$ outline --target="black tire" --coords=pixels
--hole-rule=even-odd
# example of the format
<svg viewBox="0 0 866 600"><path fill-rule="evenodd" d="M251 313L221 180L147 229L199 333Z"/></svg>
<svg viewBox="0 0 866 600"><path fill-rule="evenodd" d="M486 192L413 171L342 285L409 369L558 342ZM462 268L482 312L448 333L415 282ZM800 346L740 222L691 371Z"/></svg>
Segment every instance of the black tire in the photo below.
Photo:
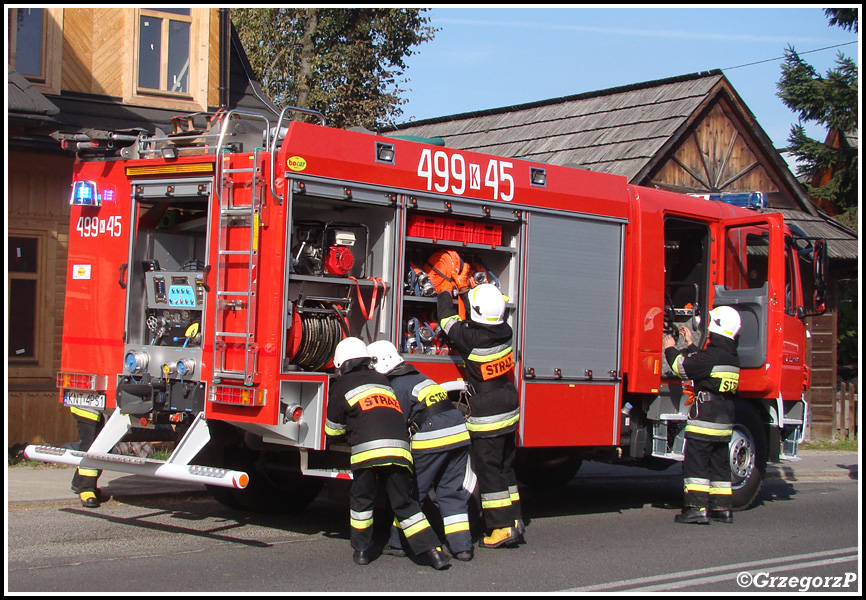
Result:
<svg viewBox="0 0 866 600"><path fill-rule="evenodd" d="M735 410L735 420L732 437L729 447L729 456L731 471L733 511L741 511L750 508L754 503L760 491L766 471L768 452L768 443L766 427L754 406L744 401L738 401Z"/></svg>
<svg viewBox="0 0 866 600"><path fill-rule="evenodd" d="M563 487L575 477L582 463L582 458L572 453L558 449L552 448L550 449L527 449L519 450L515 466L515 473L520 482L532 488L544 489L548 488Z"/></svg>
<svg viewBox="0 0 866 600"><path fill-rule="evenodd" d="M249 477L249 484L243 489L236 489L217 486L206 486L216 501L231 509L262 514L288 514L302 511L313 501L320 492L325 482L324 478L308 477L301 474L299 466L299 458L296 453L284 452L267 454L247 448L239 448L235 446L223 446L209 456L209 465L245 471Z"/></svg>

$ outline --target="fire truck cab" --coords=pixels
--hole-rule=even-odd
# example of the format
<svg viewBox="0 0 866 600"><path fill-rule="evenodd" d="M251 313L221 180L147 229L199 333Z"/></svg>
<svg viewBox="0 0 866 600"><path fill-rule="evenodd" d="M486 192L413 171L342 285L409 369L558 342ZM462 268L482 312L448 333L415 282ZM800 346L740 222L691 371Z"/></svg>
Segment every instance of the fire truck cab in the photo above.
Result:
<svg viewBox="0 0 866 600"><path fill-rule="evenodd" d="M299 109L285 109L278 119L242 111L225 112L211 127L140 138L117 153L84 148L74 167L61 373L57 374L62 404L97 407L109 418L88 452L30 445L28 458L204 483L223 504L244 510L272 512L301 509L314 498L327 478L350 478L347 449L326 440L324 425L334 346L346 335L393 341L407 360L458 397L465 392L461 363L437 328L435 299L422 284L427 261L434 252L452 249L473 266L475 279L496 284L507 297L508 321L514 329L514 380L520 393L519 474L526 484L562 483L574 476L583 459L662 468L682 459L690 389L672 374L662 353L662 335L687 325L699 346L706 340L707 311L720 304L734 306L744 321L738 343L742 367L735 431L730 452L735 505L745 509L756 499L767 460L794 459L806 429L808 410L802 395L809 385L805 316L823 311L826 244L797 235L779 215L629 184L623 177L444 148L441 144L325 127L289 119ZM168 461L112 455L115 442L142 431L170 431L177 444Z"/></svg>

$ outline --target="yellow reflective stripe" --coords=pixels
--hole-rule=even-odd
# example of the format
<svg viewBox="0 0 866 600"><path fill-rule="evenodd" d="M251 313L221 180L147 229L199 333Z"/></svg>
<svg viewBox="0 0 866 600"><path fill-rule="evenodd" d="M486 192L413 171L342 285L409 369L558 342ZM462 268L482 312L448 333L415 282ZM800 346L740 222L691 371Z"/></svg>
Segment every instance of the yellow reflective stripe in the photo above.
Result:
<svg viewBox="0 0 866 600"><path fill-rule="evenodd" d="M482 508L498 508L510 506L512 504L509 492L507 491L503 491L501 492L493 492L485 494L481 494L481 498Z"/></svg>
<svg viewBox="0 0 866 600"><path fill-rule="evenodd" d="M678 355L674 362L672 366L674 372L679 378L684 379L688 379L688 378L683 367L683 362L685 357Z"/></svg>
<svg viewBox="0 0 866 600"><path fill-rule="evenodd" d="M353 406L365 398L375 395L382 395L396 400L396 397L392 389L379 387L368 387L351 397L346 398L349 406Z"/></svg>
<svg viewBox="0 0 866 600"><path fill-rule="evenodd" d="M519 501L520 497L518 489L516 486L509 486L509 492L512 503L515 503Z"/></svg>
<svg viewBox="0 0 866 600"><path fill-rule="evenodd" d="M371 517L370 519L362 520L350 519L350 526L354 529L365 529L371 527L373 523L373 519Z"/></svg>
<svg viewBox="0 0 866 600"><path fill-rule="evenodd" d="M685 432L717 437L724 437L732 435L732 429L715 429L693 425L686 425Z"/></svg>
<svg viewBox="0 0 866 600"><path fill-rule="evenodd" d="M351 456L351 464L355 464L379 458L386 458L391 457L398 458L402 458L406 460L411 464L412 462L411 451L402 448L386 447L357 453Z"/></svg>
<svg viewBox="0 0 866 600"><path fill-rule="evenodd" d="M326 435L333 436L338 436L343 435L347 432L345 428L333 428L325 424L325 431Z"/></svg>
<svg viewBox="0 0 866 600"><path fill-rule="evenodd" d="M739 374L732 372L714 372L710 374L711 378L719 380L718 388L720 393L736 393L738 389Z"/></svg>
<svg viewBox="0 0 866 600"><path fill-rule="evenodd" d="M448 398L447 391L437 384L431 384L423 388L418 394L418 401L423 403L428 407L440 401L446 401Z"/></svg>
<svg viewBox="0 0 866 600"><path fill-rule="evenodd" d="M425 517L413 525L407 527L403 529L404 535L408 538L426 529L429 529L430 527L429 523Z"/></svg>
<svg viewBox="0 0 866 600"><path fill-rule="evenodd" d="M469 531L470 527L468 521L464 521L446 525L444 525L444 532L446 536L455 533L463 531Z"/></svg>
<svg viewBox="0 0 866 600"><path fill-rule="evenodd" d="M76 407L70 407L71 412L75 415L91 420L98 421L100 416L99 413L95 413Z"/></svg>
<svg viewBox="0 0 866 600"><path fill-rule="evenodd" d="M714 487L710 486L708 491L710 495L732 495L732 488Z"/></svg>
<svg viewBox="0 0 866 600"><path fill-rule="evenodd" d="M510 497L508 498L500 499L482 500L482 509L496 508L500 508L510 506L512 503Z"/></svg>
<svg viewBox="0 0 866 600"><path fill-rule="evenodd" d="M474 362L490 362L506 356L513 351L513 347L510 345L505 348L499 352L488 355L477 354L475 353L471 353L468 355L468 359Z"/></svg>
<svg viewBox="0 0 866 600"><path fill-rule="evenodd" d="M707 493L711 490L708 484L686 483L684 487L686 492L702 492Z"/></svg>
<svg viewBox="0 0 866 600"><path fill-rule="evenodd" d="M99 471L94 469L89 469L78 467L77 471L79 475L87 477L95 477L99 476Z"/></svg>
<svg viewBox="0 0 866 600"><path fill-rule="evenodd" d="M439 447L454 444L465 441L470 440L470 436L468 430L461 433L427 440L412 441L411 446L413 450L421 450Z"/></svg>

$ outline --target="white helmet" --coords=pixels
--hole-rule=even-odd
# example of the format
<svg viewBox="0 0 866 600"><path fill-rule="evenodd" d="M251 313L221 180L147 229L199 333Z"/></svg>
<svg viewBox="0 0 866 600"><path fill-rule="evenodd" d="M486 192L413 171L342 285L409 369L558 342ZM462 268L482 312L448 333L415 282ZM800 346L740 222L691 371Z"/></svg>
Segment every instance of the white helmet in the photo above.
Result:
<svg viewBox="0 0 866 600"><path fill-rule="evenodd" d="M494 325L502 323L505 310L505 300L499 289L495 285L487 283L479 285L471 289L468 294L468 298L470 307L470 318L475 322L482 324Z"/></svg>
<svg viewBox="0 0 866 600"><path fill-rule="evenodd" d="M338 343L335 349L334 360L334 366L338 369L348 360L363 358L371 358L366 345L361 339L354 337L347 337Z"/></svg>
<svg viewBox="0 0 866 600"><path fill-rule="evenodd" d="M741 327L741 319L737 310L729 306L719 306L710 311L708 331L733 339L736 337Z"/></svg>
<svg viewBox="0 0 866 600"><path fill-rule="evenodd" d="M374 342L367 346L367 350L373 359L373 366L378 373L385 374L390 372L399 365L404 362L397 349L390 341L384 340L380 340Z"/></svg>

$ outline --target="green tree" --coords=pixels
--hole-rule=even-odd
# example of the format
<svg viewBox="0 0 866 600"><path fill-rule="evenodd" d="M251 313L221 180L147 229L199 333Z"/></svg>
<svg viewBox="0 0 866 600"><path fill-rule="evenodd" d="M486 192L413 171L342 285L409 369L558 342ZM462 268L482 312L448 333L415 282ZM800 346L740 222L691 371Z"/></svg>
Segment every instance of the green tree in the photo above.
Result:
<svg viewBox="0 0 866 600"><path fill-rule="evenodd" d="M792 126L788 140L789 150L797 159L797 174L807 180L807 190L811 197L825 205L833 207L836 217L845 224L856 228L858 201L858 160L856 144L849 144L845 136L858 134L858 69L854 61L838 53L835 66L822 77L813 67L802 60L792 46L785 49L785 59L782 65L782 77L777 84L778 94L784 104L798 115L799 122ZM830 23L857 32L857 9L828 9L825 13L830 19ZM803 127L803 122L812 122L840 135L840 144L830 144L810 138ZM829 181L817 182L816 175L830 174Z"/></svg>
<svg viewBox="0 0 866 600"><path fill-rule="evenodd" d="M424 14L428 9L390 8L256 8L252 9L232 9L232 19L259 80L275 104L318 110L326 116L329 125L340 127L361 126L374 131L393 124L402 112L406 68L405 59L414 53L414 48L434 37L435 31Z"/></svg>

